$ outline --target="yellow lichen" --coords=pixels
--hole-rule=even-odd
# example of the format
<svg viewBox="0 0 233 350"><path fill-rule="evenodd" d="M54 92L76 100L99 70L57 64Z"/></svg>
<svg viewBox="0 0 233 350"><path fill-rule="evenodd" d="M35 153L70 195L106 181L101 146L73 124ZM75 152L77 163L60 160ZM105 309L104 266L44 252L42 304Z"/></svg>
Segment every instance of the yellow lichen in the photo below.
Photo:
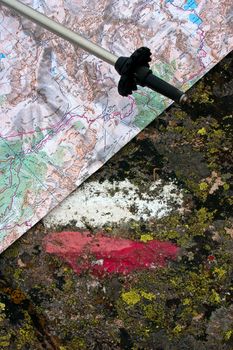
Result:
<svg viewBox="0 0 233 350"><path fill-rule="evenodd" d="M212 288L211 294L209 300L211 303L216 304L220 303L221 302L221 298L219 294L213 289Z"/></svg>
<svg viewBox="0 0 233 350"><path fill-rule="evenodd" d="M5 308L5 304L0 302L0 322L4 320L5 316L5 312L4 314Z"/></svg>
<svg viewBox="0 0 233 350"><path fill-rule="evenodd" d="M140 293L142 297L146 299L151 301L152 300L156 298L156 296L152 293L148 292L150 293L143 291L140 292Z"/></svg>
<svg viewBox="0 0 233 350"><path fill-rule="evenodd" d="M211 97L212 94L210 88L207 86L201 81L200 81L198 85L197 84L196 89L192 96L192 98L193 102L206 103L213 103L214 101Z"/></svg>
<svg viewBox="0 0 233 350"><path fill-rule="evenodd" d="M175 117L180 120L182 120L186 118L187 118L187 113L181 110L176 110L174 113Z"/></svg>
<svg viewBox="0 0 233 350"><path fill-rule="evenodd" d="M181 333L183 328L183 326L179 324L177 324L173 329L173 331L172 329L173 334L177 335Z"/></svg>
<svg viewBox="0 0 233 350"><path fill-rule="evenodd" d="M153 305L151 304L147 305L145 305L143 309L144 309L145 315L145 317L151 320L156 316L155 313L155 309Z"/></svg>
<svg viewBox="0 0 233 350"><path fill-rule="evenodd" d="M225 191L229 190L230 186L229 184L225 183L224 183L223 187Z"/></svg>
<svg viewBox="0 0 233 350"><path fill-rule="evenodd" d="M128 292L123 292L122 294L122 298L124 302L130 306L132 306L138 303L141 299L141 297L137 290L132 290Z"/></svg>
<svg viewBox="0 0 233 350"><path fill-rule="evenodd" d="M215 267L213 270L214 275L220 279L222 279L226 276L226 272L227 272L224 268L220 267Z"/></svg>
<svg viewBox="0 0 233 350"><path fill-rule="evenodd" d="M192 302L193 301L189 298L185 298L183 301L183 305L190 305Z"/></svg>
<svg viewBox="0 0 233 350"><path fill-rule="evenodd" d="M20 269L15 269L14 274L13 273L14 280L18 281L21 277L22 276L22 272L24 272Z"/></svg>
<svg viewBox="0 0 233 350"><path fill-rule="evenodd" d="M233 329L229 330L224 333L224 340L227 341L233 336Z"/></svg>
<svg viewBox="0 0 233 350"><path fill-rule="evenodd" d="M208 185L206 182L201 182L199 185L199 189L202 191L207 191L209 186Z"/></svg>
<svg viewBox="0 0 233 350"><path fill-rule="evenodd" d="M145 242L149 241L153 240L153 237L149 234L143 234L142 236L141 234L140 241L147 243Z"/></svg>
<svg viewBox="0 0 233 350"><path fill-rule="evenodd" d="M10 346L10 339L11 335L9 333L8 335L4 335L0 336L0 346L1 350L2 348L6 348Z"/></svg>
<svg viewBox="0 0 233 350"><path fill-rule="evenodd" d="M23 327L20 328L17 335L17 349L21 350L26 344L34 344L34 343L36 339L35 333L33 328L31 319L28 313L28 312L25 311L24 314L24 323Z"/></svg>
<svg viewBox="0 0 233 350"><path fill-rule="evenodd" d="M197 131L197 135L198 134L202 136L206 135L207 133L206 129L204 127L200 129Z"/></svg>
<svg viewBox="0 0 233 350"><path fill-rule="evenodd" d="M131 306L132 306L138 303L143 298L151 301L155 299L156 297L153 293L147 292L143 290L132 290L128 292L123 292L122 294L122 298L125 303Z"/></svg>

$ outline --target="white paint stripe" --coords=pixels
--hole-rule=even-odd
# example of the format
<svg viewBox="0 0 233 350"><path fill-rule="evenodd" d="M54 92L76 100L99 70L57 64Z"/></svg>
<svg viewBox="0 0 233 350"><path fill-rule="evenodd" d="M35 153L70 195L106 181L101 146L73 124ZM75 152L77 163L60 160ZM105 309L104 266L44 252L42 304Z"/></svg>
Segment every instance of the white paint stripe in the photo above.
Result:
<svg viewBox="0 0 233 350"><path fill-rule="evenodd" d="M83 184L56 208L44 218L44 225L49 228L77 222L73 225L79 228L85 228L85 222L94 227L101 227L106 224L111 223L122 223L131 220L146 220L150 218L159 218L167 214L172 210L182 205L182 194L174 183L169 183L162 186L162 181L158 180L154 184L150 186L147 192L142 192L133 184L129 180L111 183L107 180L101 184L95 181Z"/></svg>

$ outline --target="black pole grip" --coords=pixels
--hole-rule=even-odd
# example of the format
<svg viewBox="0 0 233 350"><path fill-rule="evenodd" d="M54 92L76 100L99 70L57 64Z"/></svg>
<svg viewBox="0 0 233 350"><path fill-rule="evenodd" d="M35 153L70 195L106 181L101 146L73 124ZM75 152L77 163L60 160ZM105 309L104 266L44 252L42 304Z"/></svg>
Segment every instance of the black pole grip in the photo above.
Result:
<svg viewBox="0 0 233 350"><path fill-rule="evenodd" d="M151 89L179 103L183 102L185 101L182 101L186 95L181 91L175 87L163 80L153 74L151 70L147 67L140 67L136 70L135 75L136 73L137 84L141 85L142 86L146 86Z"/></svg>
<svg viewBox="0 0 233 350"><path fill-rule="evenodd" d="M117 71L121 76L118 86L118 91L121 96L127 96L133 93L133 91L137 90L137 85L146 86L151 89L181 104L189 102L187 96L181 91L175 87L161 79L153 75L152 71L149 67L149 63L151 60L151 53L149 49L145 47L141 47L134 52L130 57L119 57L115 64L115 67Z"/></svg>

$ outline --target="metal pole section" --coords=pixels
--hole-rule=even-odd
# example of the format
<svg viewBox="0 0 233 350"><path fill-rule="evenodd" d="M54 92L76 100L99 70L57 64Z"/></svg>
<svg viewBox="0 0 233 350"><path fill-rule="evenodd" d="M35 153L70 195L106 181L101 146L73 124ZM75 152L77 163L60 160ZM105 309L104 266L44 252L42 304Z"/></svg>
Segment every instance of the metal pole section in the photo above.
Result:
<svg viewBox="0 0 233 350"><path fill-rule="evenodd" d="M118 57L108 51L86 39L71 30L51 19L39 12L26 5L25 5L20 2L16 0L0 0L0 4L5 6L16 11L25 17L38 24L44 28L63 38L76 45L88 52L96 56L102 60L114 66L117 61Z"/></svg>

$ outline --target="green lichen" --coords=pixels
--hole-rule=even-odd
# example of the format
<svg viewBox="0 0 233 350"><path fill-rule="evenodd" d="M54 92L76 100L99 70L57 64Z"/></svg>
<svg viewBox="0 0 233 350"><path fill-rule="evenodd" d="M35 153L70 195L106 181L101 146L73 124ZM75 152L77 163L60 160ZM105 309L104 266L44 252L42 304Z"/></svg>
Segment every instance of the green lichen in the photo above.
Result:
<svg viewBox="0 0 233 350"><path fill-rule="evenodd" d="M212 104L214 101L212 97L212 95L211 88L206 85L203 81L200 81L196 86L194 93L192 95L192 101L195 102L206 104Z"/></svg>
<svg viewBox="0 0 233 350"><path fill-rule="evenodd" d="M0 322L4 320L5 318L5 304L0 302Z"/></svg>
<svg viewBox="0 0 233 350"><path fill-rule="evenodd" d="M220 266L218 267L214 267L214 269L212 271L213 275L219 280L221 280L225 278L227 273L227 271L224 267Z"/></svg>
<svg viewBox="0 0 233 350"><path fill-rule="evenodd" d="M30 317L27 311L24 311L24 322L23 326L21 326L17 333L17 349L21 350L22 349L27 346L33 346L37 340L35 333L35 331Z"/></svg>
<svg viewBox="0 0 233 350"><path fill-rule="evenodd" d="M23 273L22 269L18 268L16 269L15 270L13 276L16 283L18 284L18 282L22 277L22 271Z"/></svg>
<svg viewBox="0 0 233 350"><path fill-rule="evenodd" d="M67 347L67 350L74 350L78 349L83 350L87 349L86 342L85 340L80 338L74 337L70 343L69 342L69 347Z"/></svg>
<svg viewBox="0 0 233 350"><path fill-rule="evenodd" d="M185 120L183 119L187 118L187 113L179 109L178 109L173 112L175 113L173 113L176 118L176 119L181 120Z"/></svg>
<svg viewBox="0 0 233 350"><path fill-rule="evenodd" d="M209 300L211 304L219 304L221 302L221 298L219 294L219 293L216 292L216 290L212 289Z"/></svg>
<svg viewBox="0 0 233 350"><path fill-rule="evenodd" d="M178 324L173 328L173 330L172 331L174 335L179 335L182 331L184 327L182 325Z"/></svg>
<svg viewBox="0 0 233 350"><path fill-rule="evenodd" d="M222 146L225 141L226 143L226 135L223 129L215 129L215 127L209 132L206 145L206 154L208 161L210 170L220 170L219 163L221 159L222 151Z"/></svg>
<svg viewBox="0 0 233 350"><path fill-rule="evenodd" d="M5 335L0 335L0 348L3 349L5 348L9 348L10 344L11 333L10 335L10 333Z"/></svg>
<svg viewBox="0 0 233 350"><path fill-rule="evenodd" d="M146 292L142 290L141 292L140 290L140 295L144 298L151 301L155 299L156 299L156 297L153 293L147 292Z"/></svg>
<svg viewBox="0 0 233 350"><path fill-rule="evenodd" d="M205 202L208 196L210 187L209 184L208 184L204 181L203 181L199 183L199 191L197 188L195 192L199 199L200 199L204 202Z"/></svg>

